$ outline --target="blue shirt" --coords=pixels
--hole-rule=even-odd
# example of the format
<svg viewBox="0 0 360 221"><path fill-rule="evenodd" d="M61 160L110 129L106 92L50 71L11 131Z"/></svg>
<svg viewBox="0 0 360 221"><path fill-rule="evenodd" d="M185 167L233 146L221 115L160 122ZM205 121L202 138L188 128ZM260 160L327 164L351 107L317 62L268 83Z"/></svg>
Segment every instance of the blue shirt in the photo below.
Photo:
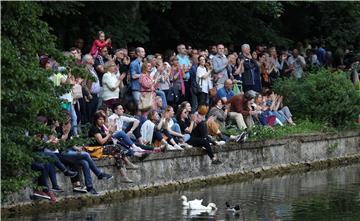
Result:
<svg viewBox="0 0 360 221"><path fill-rule="evenodd" d="M218 79L217 83L223 85L224 85L224 83L228 78L228 72L227 67L228 61L225 55L221 55L217 54L212 59L212 63L214 70L214 72L218 75Z"/></svg>
<svg viewBox="0 0 360 221"><path fill-rule="evenodd" d="M179 65L182 65L180 66L185 65L187 68L190 64L190 60L188 56L186 55L182 55L178 54L177 56L179 63ZM188 72L185 72L185 79L183 80L188 81L190 77L190 75L189 70Z"/></svg>
<svg viewBox="0 0 360 221"><path fill-rule="evenodd" d="M223 87L218 90L217 91L217 96L221 99L226 97L227 101L228 101L234 96L234 92L231 90L229 90L229 91L224 88L226 87Z"/></svg>
<svg viewBox="0 0 360 221"><path fill-rule="evenodd" d="M141 74L141 62L139 58L131 62L130 67L131 85L131 89L134 91L140 91L140 85L139 78L137 79L133 79L133 75L136 74Z"/></svg>

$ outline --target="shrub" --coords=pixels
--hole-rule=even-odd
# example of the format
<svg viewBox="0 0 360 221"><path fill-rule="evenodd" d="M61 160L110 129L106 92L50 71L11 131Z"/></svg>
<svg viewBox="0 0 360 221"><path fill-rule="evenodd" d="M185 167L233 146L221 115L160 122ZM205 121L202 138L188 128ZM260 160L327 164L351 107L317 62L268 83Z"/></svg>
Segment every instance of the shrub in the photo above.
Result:
<svg viewBox="0 0 360 221"><path fill-rule="evenodd" d="M311 72L302 79L292 79L294 78L279 80L274 86L275 92L284 96L284 101L291 109L294 112L295 116L304 119L308 118L308 119L327 123L332 126L337 127L343 126L355 120L360 112L360 96L353 85L344 72L339 71L335 72L325 69L322 69Z"/></svg>

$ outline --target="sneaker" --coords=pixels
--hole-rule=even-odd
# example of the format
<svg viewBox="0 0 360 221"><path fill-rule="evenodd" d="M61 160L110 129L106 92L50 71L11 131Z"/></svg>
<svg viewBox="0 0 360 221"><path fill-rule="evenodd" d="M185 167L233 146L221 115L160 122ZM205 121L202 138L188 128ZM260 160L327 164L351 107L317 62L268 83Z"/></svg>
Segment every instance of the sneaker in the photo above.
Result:
<svg viewBox="0 0 360 221"><path fill-rule="evenodd" d="M212 164L217 165L223 163L218 159L215 160L214 161L213 159Z"/></svg>
<svg viewBox="0 0 360 221"><path fill-rule="evenodd" d="M57 201L57 200L54 193L51 191L47 192L44 193L50 197L51 204L52 203L56 203Z"/></svg>
<svg viewBox="0 0 360 221"><path fill-rule="evenodd" d="M78 172L69 170L65 170L64 173L65 176L68 176L72 178L78 175Z"/></svg>
<svg viewBox="0 0 360 221"><path fill-rule="evenodd" d="M236 142L241 143L245 142L244 141L245 136L247 136L247 132L245 131L243 131L238 137L236 140Z"/></svg>
<svg viewBox="0 0 360 221"><path fill-rule="evenodd" d="M60 193L65 191L63 190L58 186L56 186L51 189L53 192L59 192Z"/></svg>
<svg viewBox="0 0 360 221"><path fill-rule="evenodd" d="M169 145L171 144L166 144L166 150L177 150L173 147L175 146Z"/></svg>
<svg viewBox="0 0 360 221"><path fill-rule="evenodd" d="M216 145L222 146L220 145L225 145L227 143L224 141L215 141Z"/></svg>
<svg viewBox="0 0 360 221"><path fill-rule="evenodd" d="M173 147L176 149L174 150L178 150L183 151L184 149L177 144L176 143Z"/></svg>
<svg viewBox="0 0 360 221"><path fill-rule="evenodd" d="M193 148L192 147L192 146L186 143L184 143L180 144L181 147L187 149Z"/></svg>
<svg viewBox="0 0 360 221"><path fill-rule="evenodd" d="M121 177L120 180L120 182L125 183L133 183L135 182L127 177Z"/></svg>
<svg viewBox="0 0 360 221"><path fill-rule="evenodd" d="M242 141L243 142L245 142L249 136L248 133L246 133L243 138Z"/></svg>
<svg viewBox="0 0 360 221"><path fill-rule="evenodd" d="M130 148L135 152L144 152L145 150L137 146Z"/></svg>
<svg viewBox="0 0 360 221"><path fill-rule="evenodd" d="M239 138L240 135L236 136L234 135L230 135L230 140L235 141Z"/></svg>
<svg viewBox="0 0 360 221"><path fill-rule="evenodd" d="M88 192L86 187L84 186L77 186L73 188L73 192L86 193Z"/></svg>
<svg viewBox="0 0 360 221"><path fill-rule="evenodd" d="M97 195L98 193L92 186L91 188L87 188L87 192L94 195Z"/></svg>
<svg viewBox="0 0 360 221"><path fill-rule="evenodd" d="M51 199L50 196L48 196L45 192L41 191L34 191L33 195L39 198L47 199L50 200Z"/></svg>
<svg viewBox="0 0 360 221"><path fill-rule="evenodd" d="M136 165L131 163L131 164L126 165L126 169L132 170L136 170L139 169L139 166Z"/></svg>
<svg viewBox="0 0 360 221"><path fill-rule="evenodd" d="M101 173L98 177L99 180L106 179L104 180L109 180L113 179L113 176L109 174L105 173Z"/></svg>

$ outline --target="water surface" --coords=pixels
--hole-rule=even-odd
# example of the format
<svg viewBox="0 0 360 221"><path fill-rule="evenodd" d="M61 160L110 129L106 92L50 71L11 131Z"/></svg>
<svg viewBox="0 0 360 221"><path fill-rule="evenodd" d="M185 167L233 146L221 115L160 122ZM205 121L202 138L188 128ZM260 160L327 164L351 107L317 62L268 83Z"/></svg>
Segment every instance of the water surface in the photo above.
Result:
<svg viewBox="0 0 360 221"><path fill-rule="evenodd" d="M84 208L80 210L38 214L34 216L12 218L6 220L19 221L41 220L46 221L78 221L82 220L93 221L140 221L201 220L257 220L264 221L287 220L322 220L326 221L333 220L360 220L360 164L328 169L327 170L304 172L266 178L251 179L247 181L192 190L181 191L146 197L136 198L124 201ZM204 204L211 202L215 203L219 209L215 212L199 214L195 211L183 210L180 199L180 195L186 195L189 199L200 198L204 200ZM226 201L233 205L238 203L241 209L239 213L235 215L226 211L225 206Z"/></svg>

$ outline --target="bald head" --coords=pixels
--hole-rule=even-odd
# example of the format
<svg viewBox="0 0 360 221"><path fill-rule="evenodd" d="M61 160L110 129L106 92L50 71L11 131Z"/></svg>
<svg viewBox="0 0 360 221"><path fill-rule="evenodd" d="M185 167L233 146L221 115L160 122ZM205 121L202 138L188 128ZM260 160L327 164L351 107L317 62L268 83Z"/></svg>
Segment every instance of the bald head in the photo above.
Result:
<svg viewBox="0 0 360 221"><path fill-rule="evenodd" d="M231 79L227 79L224 83L224 85L225 89L230 90L231 89L233 85L233 81Z"/></svg>

